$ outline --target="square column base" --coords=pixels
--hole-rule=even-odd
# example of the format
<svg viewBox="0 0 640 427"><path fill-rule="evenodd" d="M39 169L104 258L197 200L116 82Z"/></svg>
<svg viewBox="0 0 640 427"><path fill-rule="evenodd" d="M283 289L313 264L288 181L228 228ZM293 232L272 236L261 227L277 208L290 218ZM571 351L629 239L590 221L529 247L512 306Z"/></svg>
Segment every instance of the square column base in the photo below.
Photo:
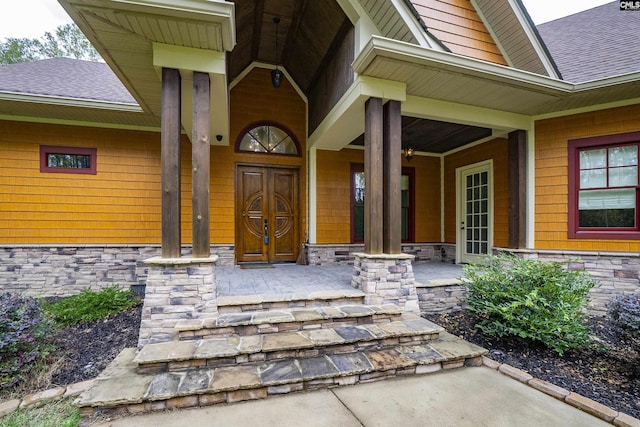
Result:
<svg viewBox="0 0 640 427"><path fill-rule="evenodd" d="M215 264L218 258L216 255L208 258L165 258L157 257L145 260L149 267L139 335L138 348L148 344L177 340L178 334L174 327L179 320L212 317L217 317L218 313L217 304L217 294L215 274Z"/></svg>
<svg viewBox="0 0 640 427"><path fill-rule="evenodd" d="M391 303L397 305L406 311L419 313L418 297L416 292L415 279L412 267L414 256L407 254L373 254L355 253L354 268L351 284L355 288L365 292L365 303L378 305Z"/></svg>

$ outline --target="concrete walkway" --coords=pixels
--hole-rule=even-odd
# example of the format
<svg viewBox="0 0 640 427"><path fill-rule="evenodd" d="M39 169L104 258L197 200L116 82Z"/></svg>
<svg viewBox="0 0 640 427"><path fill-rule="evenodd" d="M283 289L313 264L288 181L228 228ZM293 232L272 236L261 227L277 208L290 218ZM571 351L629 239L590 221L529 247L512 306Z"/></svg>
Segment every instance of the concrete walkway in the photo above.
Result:
<svg viewBox="0 0 640 427"><path fill-rule="evenodd" d="M327 390L295 394L229 405L134 416L94 425L118 427L156 427L160 426L183 427L207 426L234 427L341 426L395 426L399 427L424 426L471 426L568 427L611 426L605 422L489 368L488 367L458 369L425 376L402 378Z"/></svg>

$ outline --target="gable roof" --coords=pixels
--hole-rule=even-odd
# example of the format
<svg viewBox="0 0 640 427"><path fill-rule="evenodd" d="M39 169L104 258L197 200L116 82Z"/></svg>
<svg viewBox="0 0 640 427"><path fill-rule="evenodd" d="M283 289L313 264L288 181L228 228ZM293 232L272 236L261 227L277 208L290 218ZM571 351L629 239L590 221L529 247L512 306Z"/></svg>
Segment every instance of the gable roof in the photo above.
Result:
<svg viewBox="0 0 640 427"><path fill-rule="evenodd" d="M137 103L120 81L105 63L78 60L69 58L51 58L37 61L0 66L0 91L24 94L30 94L130 104Z"/></svg>
<svg viewBox="0 0 640 427"><path fill-rule="evenodd" d="M571 82L578 83L640 71L640 43L636 43L640 29L640 13L620 10L618 0L591 9L539 25L537 29L554 59L564 79Z"/></svg>

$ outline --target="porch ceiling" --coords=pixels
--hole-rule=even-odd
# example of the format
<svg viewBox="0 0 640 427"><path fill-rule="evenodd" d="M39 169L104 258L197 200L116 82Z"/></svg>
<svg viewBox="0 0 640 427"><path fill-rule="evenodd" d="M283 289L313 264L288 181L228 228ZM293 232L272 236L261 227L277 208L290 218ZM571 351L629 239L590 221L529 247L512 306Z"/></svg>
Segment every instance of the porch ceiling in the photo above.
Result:
<svg viewBox="0 0 640 427"><path fill-rule="evenodd" d="M416 151L420 152L441 154L462 146L466 145L492 135L492 129L486 128L419 118L404 116L402 118L402 149L412 148ZM350 143L350 145L360 146L364 146L364 136L362 135Z"/></svg>
<svg viewBox="0 0 640 427"><path fill-rule="evenodd" d="M286 69L301 90L306 94L313 85L323 67L325 59L331 52L334 42L342 39L351 25L349 20L335 0L234 0L236 13L237 43L235 47L228 55L230 82L234 79L253 62L258 62L280 66ZM276 27L273 21L273 17L279 17L277 40L278 51L276 53Z"/></svg>

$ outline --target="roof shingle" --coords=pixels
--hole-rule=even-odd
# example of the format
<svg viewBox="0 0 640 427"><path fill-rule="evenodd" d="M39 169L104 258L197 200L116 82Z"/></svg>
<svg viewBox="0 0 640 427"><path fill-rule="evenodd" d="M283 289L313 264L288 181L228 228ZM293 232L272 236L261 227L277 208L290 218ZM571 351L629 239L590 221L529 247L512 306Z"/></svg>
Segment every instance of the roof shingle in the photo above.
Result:
<svg viewBox="0 0 640 427"><path fill-rule="evenodd" d="M68 58L51 58L37 61L0 66L0 91L81 99L137 104L135 100L129 93L106 63L86 61Z"/></svg>
<svg viewBox="0 0 640 427"><path fill-rule="evenodd" d="M640 33L640 12L620 10L618 0L591 9L538 25L537 29L559 69L564 80L575 83L583 82L640 71L640 43L637 43L637 38Z"/></svg>

